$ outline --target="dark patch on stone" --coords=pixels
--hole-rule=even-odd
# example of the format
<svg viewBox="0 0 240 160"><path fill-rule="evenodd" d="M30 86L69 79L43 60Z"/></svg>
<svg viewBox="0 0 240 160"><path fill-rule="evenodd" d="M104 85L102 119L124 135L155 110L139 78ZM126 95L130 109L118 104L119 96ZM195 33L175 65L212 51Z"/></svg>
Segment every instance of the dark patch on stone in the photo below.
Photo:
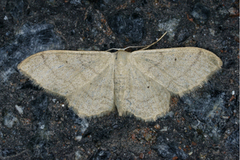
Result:
<svg viewBox="0 0 240 160"><path fill-rule="evenodd" d="M237 154L239 150L239 131L238 129L234 131L227 139L225 144L227 149L231 152Z"/></svg>
<svg viewBox="0 0 240 160"><path fill-rule="evenodd" d="M99 150L97 151L91 156L89 160L108 160L110 158L111 154L109 151Z"/></svg>
<svg viewBox="0 0 240 160"><path fill-rule="evenodd" d="M209 8L200 3L197 3L194 7L191 13L191 14L194 18L197 23L201 24L205 24L207 21L210 15L210 11Z"/></svg>
<svg viewBox="0 0 240 160"><path fill-rule="evenodd" d="M163 137L159 136L157 139L156 145L153 145L151 148L155 150L158 154L161 157L165 159L173 159L173 157L178 157L178 159L182 159L184 160L188 158L188 156L184 151L179 149L177 145L177 144L173 143L175 142L170 142L170 143L165 140L164 139Z"/></svg>
<svg viewBox="0 0 240 160"><path fill-rule="evenodd" d="M49 118L48 107L48 97L44 94L41 95L36 98L36 99L31 102L31 107L33 108L31 108L35 118L35 120L45 120Z"/></svg>
<svg viewBox="0 0 240 160"><path fill-rule="evenodd" d="M140 42L142 39L144 35L144 21L139 13L134 13L130 15L123 12L119 12L115 14L115 15L108 19L108 22L111 28L116 34L117 36L124 37L130 39L133 43Z"/></svg>

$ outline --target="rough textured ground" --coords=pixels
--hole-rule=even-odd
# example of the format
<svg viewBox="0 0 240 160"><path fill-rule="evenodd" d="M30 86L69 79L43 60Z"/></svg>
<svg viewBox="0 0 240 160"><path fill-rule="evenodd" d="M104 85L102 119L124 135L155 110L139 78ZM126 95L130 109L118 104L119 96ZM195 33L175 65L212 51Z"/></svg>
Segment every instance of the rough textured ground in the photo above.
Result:
<svg viewBox="0 0 240 160"><path fill-rule="evenodd" d="M239 16L239 2L234 0L218 1L192 1L164 0L156 1L144 0L140 1L130 0L92 0L88 1L80 0L37 0L33 1L21 0L1 0L0 5L0 149L0 159L95 159L176 159L239 159L239 47L239 26L238 22ZM174 95L171 100L171 111L164 117L159 119L155 122L146 123L133 117L119 117L116 111L102 117L87 119L81 119L74 114L63 98L51 95L34 85L25 77L20 74L16 67L22 60L31 55L40 51L52 49L83 50L104 50L115 47L120 48L135 45L144 45L152 43L167 30L167 36L152 48L162 48L194 46L210 50L220 57L223 62L222 70L212 76L210 80L199 88L181 97Z"/></svg>

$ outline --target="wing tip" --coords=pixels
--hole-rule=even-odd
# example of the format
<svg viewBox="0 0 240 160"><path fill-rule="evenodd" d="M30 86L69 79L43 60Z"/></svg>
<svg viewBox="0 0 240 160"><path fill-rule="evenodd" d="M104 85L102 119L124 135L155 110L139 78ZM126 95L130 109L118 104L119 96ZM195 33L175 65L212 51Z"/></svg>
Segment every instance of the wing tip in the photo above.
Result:
<svg viewBox="0 0 240 160"><path fill-rule="evenodd" d="M151 116L146 117L140 116L142 115L137 115L128 111L122 112L118 112L120 117L123 116L135 117L138 121L139 120L147 122L155 122L158 118L162 118L162 117L166 116L170 109L170 107L168 106L166 107L164 107L164 111L161 111L163 112L157 114L153 113Z"/></svg>
<svg viewBox="0 0 240 160"><path fill-rule="evenodd" d="M81 118L86 118L90 120L94 118L101 117L105 116L115 111L116 110L115 107L111 107L113 108L110 110L103 111L98 113L99 114L89 114L85 112L83 112L78 109L77 108L70 105L70 107L74 112L75 113Z"/></svg>
<svg viewBox="0 0 240 160"><path fill-rule="evenodd" d="M171 94L174 95L179 95L181 97L188 93L193 92L191 91L195 91L199 88L200 88L207 83L208 83L209 80L216 74L221 71L221 66L220 68L216 68L212 73L203 78L202 79L199 83L193 86L192 86L189 88L185 90L175 93L174 93L170 91Z"/></svg>

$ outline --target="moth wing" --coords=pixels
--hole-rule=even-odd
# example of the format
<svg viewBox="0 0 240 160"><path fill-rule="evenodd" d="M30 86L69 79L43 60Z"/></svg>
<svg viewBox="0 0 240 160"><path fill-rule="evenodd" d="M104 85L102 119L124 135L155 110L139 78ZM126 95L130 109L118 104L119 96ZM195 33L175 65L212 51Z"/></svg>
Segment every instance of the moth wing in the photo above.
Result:
<svg viewBox="0 0 240 160"><path fill-rule="evenodd" d="M70 95L67 96L67 100L69 101L69 105L72 106L74 111L81 117L88 117L101 116L106 114L115 109L114 102L114 63L111 63L106 69L97 76L89 83L88 83Z"/></svg>
<svg viewBox="0 0 240 160"><path fill-rule="evenodd" d="M168 90L175 94L182 94L187 91L192 89L207 80L207 78L211 75L216 71L221 68L222 62L219 57L218 57L213 53L207 50L199 48L193 47L183 47L181 48L157 49L153 50L149 50L135 51L130 55L132 63L145 75L149 77L161 85Z"/></svg>
<svg viewBox="0 0 240 160"><path fill-rule="evenodd" d="M114 63L115 55L111 53L107 52L99 51L73 51L53 50L51 51L46 51L38 53L29 57L22 62L18 65L18 69L24 74L33 80L36 84L40 86L46 90L52 93L58 94L68 99L69 105L73 107L76 112L80 115L85 116L91 116L95 114L89 113L93 110L97 110L94 112L104 113L110 110L113 110L114 96L114 83L113 85Z"/></svg>
<svg viewBox="0 0 240 160"><path fill-rule="evenodd" d="M38 85L51 92L59 94L65 96L74 92L78 89L83 88L81 87L90 82L97 76L107 68L114 59L114 55L108 52L98 51L71 51L57 50L48 51L40 52L29 57L23 61L18 65L18 69L24 74L30 78Z"/></svg>
<svg viewBox="0 0 240 160"><path fill-rule="evenodd" d="M122 96L117 96L115 100L116 105L120 116L128 113L132 114L138 118L140 118L146 121L150 121L155 120L159 117L165 115L165 113L169 111L169 109L170 93L163 87L150 78L143 74L139 69L134 66L130 64L127 66L125 66L128 73L127 79L125 79L124 92ZM115 92L115 94L117 93L119 92Z"/></svg>

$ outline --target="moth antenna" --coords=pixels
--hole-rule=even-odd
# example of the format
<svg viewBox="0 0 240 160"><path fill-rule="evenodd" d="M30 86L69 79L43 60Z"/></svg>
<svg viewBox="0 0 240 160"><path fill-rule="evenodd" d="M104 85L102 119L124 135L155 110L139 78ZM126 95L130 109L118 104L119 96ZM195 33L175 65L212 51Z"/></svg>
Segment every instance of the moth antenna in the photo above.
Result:
<svg viewBox="0 0 240 160"><path fill-rule="evenodd" d="M167 33L166 31L158 40L147 46L139 50L145 50L152 46L153 45L159 42Z"/></svg>
<svg viewBox="0 0 240 160"><path fill-rule="evenodd" d="M129 48L141 48L145 46L127 46L129 47L121 48L111 48L105 51L107 51L108 52L113 50L117 50L117 51L121 50L124 51Z"/></svg>
<svg viewBox="0 0 240 160"><path fill-rule="evenodd" d="M116 51L123 50L122 48L111 48L105 51L109 52L113 50L118 50Z"/></svg>
<svg viewBox="0 0 240 160"><path fill-rule="evenodd" d="M130 46L123 48L111 48L105 51L107 51L108 52L114 50L118 50L116 51L123 50L124 51L129 48L143 48L139 50L144 50L150 47L160 41L167 33L166 31L159 39L151 44L144 47L145 46Z"/></svg>

